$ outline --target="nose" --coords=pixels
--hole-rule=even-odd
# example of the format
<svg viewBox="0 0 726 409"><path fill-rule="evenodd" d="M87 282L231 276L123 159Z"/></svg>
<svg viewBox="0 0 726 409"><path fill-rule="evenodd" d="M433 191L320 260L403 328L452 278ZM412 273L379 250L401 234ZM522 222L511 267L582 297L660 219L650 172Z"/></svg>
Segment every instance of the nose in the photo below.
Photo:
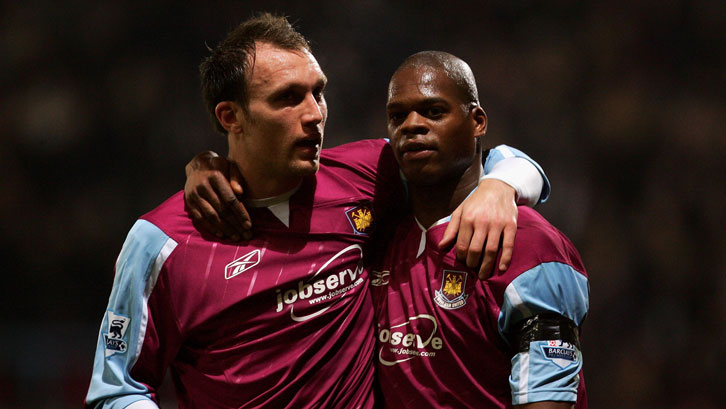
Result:
<svg viewBox="0 0 726 409"><path fill-rule="evenodd" d="M428 128L426 124L425 118L416 111L411 111L401 125L401 133L405 136L423 135L428 132Z"/></svg>
<svg viewBox="0 0 726 409"><path fill-rule="evenodd" d="M305 126L315 126L322 122L325 118L325 105L324 101L318 101L312 94L308 94L305 99L303 108L304 110L301 119Z"/></svg>

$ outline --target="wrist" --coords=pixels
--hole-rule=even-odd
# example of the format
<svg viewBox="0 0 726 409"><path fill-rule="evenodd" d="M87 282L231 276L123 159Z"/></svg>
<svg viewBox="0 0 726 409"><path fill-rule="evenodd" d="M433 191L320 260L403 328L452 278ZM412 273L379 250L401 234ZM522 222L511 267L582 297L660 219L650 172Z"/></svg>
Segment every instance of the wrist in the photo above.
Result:
<svg viewBox="0 0 726 409"><path fill-rule="evenodd" d="M490 172L485 175L483 179L496 179L505 183L515 190L515 200L517 204L525 204L529 206L533 206L538 202L544 181L536 168L529 160L523 158L515 157L503 159L494 165Z"/></svg>
<svg viewBox="0 0 726 409"><path fill-rule="evenodd" d="M492 177L484 176L480 181L478 189L482 189L485 191L497 191L499 196L504 197L509 196L510 199L516 203L518 199L518 193L515 187L510 184L506 181L498 178L499 177Z"/></svg>

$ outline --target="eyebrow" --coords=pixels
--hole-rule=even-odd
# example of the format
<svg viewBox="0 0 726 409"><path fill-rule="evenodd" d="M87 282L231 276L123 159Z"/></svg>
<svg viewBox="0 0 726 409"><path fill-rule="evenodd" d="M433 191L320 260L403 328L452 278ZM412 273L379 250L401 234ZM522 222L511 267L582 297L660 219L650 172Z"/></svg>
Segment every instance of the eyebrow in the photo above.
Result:
<svg viewBox="0 0 726 409"><path fill-rule="evenodd" d="M293 89L307 88L307 84L299 81L294 81L283 85L273 90L272 95L276 95L280 93L288 90ZM326 76L323 73L322 77L317 80L312 88L325 87L328 81Z"/></svg>
<svg viewBox="0 0 726 409"><path fill-rule="evenodd" d="M438 103L441 103L446 105L450 105L446 99L438 97L427 97L421 100L417 100L412 104L415 106L427 106L434 105ZM395 101L386 105L386 110L402 108L403 106L412 105L411 103Z"/></svg>

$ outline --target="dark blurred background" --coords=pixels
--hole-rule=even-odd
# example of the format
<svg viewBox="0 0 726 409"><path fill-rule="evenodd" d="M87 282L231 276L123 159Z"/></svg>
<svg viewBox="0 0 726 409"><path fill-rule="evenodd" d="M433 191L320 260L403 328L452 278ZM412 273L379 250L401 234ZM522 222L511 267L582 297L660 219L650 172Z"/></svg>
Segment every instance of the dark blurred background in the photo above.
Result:
<svg viewBox="0 0 726 409"><path fill-rule="evenodd" d="M198 2L179 7L175 2L5 1L0 7L0 249L2 280L0 319L0 408L80 408L88 385L98 329L112 283L114 262L127 232L137 217L183 187L185 163L198 151L212 149L225 154L226 140L211 129L200 98L197 64L231 27L257 10L285 13L312 42L315 54L330 80L327 96L330 109L325 146L384 135L386 83L398 64L409 54L426 49L446 50L468 61L477 76L481 100L490 118L487 146L506 143L525 150L545 168L552 183L552 198L538 209L571 238L580 250L591 276L591 308L584 332L585 371L592 408L725 408L720 391L726 367L726 211L726 139L724 135L724 1L620 1L599 3L558 1L442 2L377 2L310 1L305 4L274 1Z"/></svg>

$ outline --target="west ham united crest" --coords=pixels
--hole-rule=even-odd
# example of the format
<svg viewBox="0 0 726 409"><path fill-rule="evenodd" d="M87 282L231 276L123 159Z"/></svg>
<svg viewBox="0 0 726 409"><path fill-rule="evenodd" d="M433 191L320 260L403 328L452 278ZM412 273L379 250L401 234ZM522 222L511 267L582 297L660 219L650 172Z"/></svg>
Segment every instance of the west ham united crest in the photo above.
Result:
<svg viewBox="0 0 726 409"><path fill-rule="evenodd" d="M465 293L467 276L467 272L451 270L444 270L443 275L441 289L435 291L434 301L441 307L447 309L456 309L460 308L466 304L466 300L469 296Z"/></svg>
<svg viewBox="0 0 726 409"><path fill-rule="evenodd" d="M346 215L355 233L361 235L369 235L372 231L374 227L374 217L372 209L368 206L363 205L352 208L346 211Z"/></svg>

